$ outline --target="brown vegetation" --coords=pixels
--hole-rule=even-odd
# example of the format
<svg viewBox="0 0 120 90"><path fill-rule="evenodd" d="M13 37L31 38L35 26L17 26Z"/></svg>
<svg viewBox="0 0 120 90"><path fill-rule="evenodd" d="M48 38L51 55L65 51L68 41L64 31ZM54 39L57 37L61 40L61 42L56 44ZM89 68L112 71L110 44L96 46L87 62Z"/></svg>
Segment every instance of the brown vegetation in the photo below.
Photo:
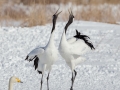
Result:
<svg viewBox="0 0 120 90"><path fill-rule="evenodd" d="M29 26L41 25L45 25L43 24L47 23L47 19L48 19L46 15L45 9L43 8L41 9L30 12L32 13L27 17L26 18L26 19L23 24L24 26L24 23L29 23Z"/></svg>
<svg viewBox="0 0 120 90"><path fill-rule="evenodd" d="M67 2L70 1L78 4L83 4L80 6L81 5L76 6L76 5L71 6L73 7L73 11L76 15L75 14L75 19L78 20L94 21L98 22L113 23L120 22L120 14L119 9L120 11L120 5L116 10L114 15L113 8L113 7L117 5L115 5L111 6L107 4L105 6L104 3L101 9L99 4L98 6L98 3L103 3L105 2L114 4L117 3L117 4L120 3L120 0L12 0L12 2L10 2L10 4L3 9L2 7L8 3L8 0L3 0L5 1L0 1L0 21L3 21L3 19L6 23L10 21L11 20L18 21L22 21L21 25L19 26L28 26L43 25L47 23L51 22L51 17L55 10L53 12L53 8L48 7L46 6L50 6L46 4L50 3L54 3L58 4L62 2L63 3L67 5ZM27 11L23 8L18 7L16 11L16 8L13 6L16 4L20 5L21 2L22 4L23 2L24 6L28 6L34 8L28 13L25 12ZM66 12L62 12L61 17L62 17L61 19L65 21L67 20L69 12L68 14L67 10ZM76 10L74 10L74 6L78 9ZM40 6L39 8L35 8L38 6ZM89 2L89 6L88 4ZM86 5L83 5L84 4Z"/></svg>
<svg viewBox="0 0 120 90"><path fill-rule="evenodd" d="M15 3L22 3L26 5L30 5L34 3L35 5L35 3L39 4L37 3L46 4L52 4L50 3L58 4L62 3L67 4L65 3L71 2L77 4L101 4L105 3L114 4L120 4L120 0L11 0Z"/></svg>
<svg viewBox="0 0 120 90"><path fill-rule="evenodd" d="M105 8L98 8L97 6L89 5L85 7L84 7L81 9L77 9L76 13L77 11L76 18L78 20L84 20L89 21L102 22L116 24L116 22L120 21L119 15L120 17L120 12L119 11L115 12L116 14L115 16L114 12L111 11L113 11L112 8L113 7L108 6L106 9L106 6L102 6Z"/></svg>

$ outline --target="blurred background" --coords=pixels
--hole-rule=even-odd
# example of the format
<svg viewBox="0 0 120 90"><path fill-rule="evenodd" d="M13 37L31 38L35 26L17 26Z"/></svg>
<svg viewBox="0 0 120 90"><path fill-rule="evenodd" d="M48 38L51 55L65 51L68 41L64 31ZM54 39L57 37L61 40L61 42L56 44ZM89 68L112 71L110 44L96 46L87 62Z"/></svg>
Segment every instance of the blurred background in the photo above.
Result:
<svg viewBox="0 0 120 90"><path fill-rule="evenodd" d="M59 7L62 12L59 17L58 21L67 21L67 20L69 16L68 9L70 9L71 8L75 17L75 20L89 21L100 22L106 23L117 24L120 22L120 0L0 0L0 25L3 26L22 26L20 27L30 26L28 27L39 25L44 25L50 23L51 23L52 17L52 16Z"/></svg>

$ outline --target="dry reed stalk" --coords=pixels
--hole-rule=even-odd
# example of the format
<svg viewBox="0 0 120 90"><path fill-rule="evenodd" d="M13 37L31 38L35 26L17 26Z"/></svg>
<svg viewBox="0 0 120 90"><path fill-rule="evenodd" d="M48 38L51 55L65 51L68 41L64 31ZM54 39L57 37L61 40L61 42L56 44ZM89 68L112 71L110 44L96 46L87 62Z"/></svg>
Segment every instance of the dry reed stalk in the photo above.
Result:
<svg viewBox="0 0 120 90"><path fill-rule="evenodd" d="M9 6L5 8L3 12L2 11L1 7L0 8L1 11L0 12L0 18L1 22L2 20L6 20L6 22L10 21L10 20L23 21L22 26L28 26L43 25L47 23L51 22L51 17L54 12L53 8L46 7L46 5L48 2L47 0L43 0L40 2L44 4L43 5L39 4L40 6L38 10L37 6L39 5L34 4L37 2L33 0L34 1L29 2L31 3L32 2L31 7L33 7L32 11L27 14L26 15L26 10L25 12L24 8L19 8L19 6L17 10L12 7L12 5L7 5ZM116 24L116 22L120 22L120 13L118 10L117 12L118 8L117 10L116 8L115 15L113 11L113 5L112 7L108 5L103 5L101 9L100 6L101 5L86 5L82 6L83 7L76 9L78 10L74 10L74 13L76 13L75 18L77 20L94 21L98 22L102 22ZM59 17L63 20L61 21L67 21L68 19L69 14L66 8L66 12L65 10L61 13L61 17ZM73 2L80 2L77 0L70 0ZM62 0L63 3L66 3L67 1ZM55 0L49 0L51 2ZM74 5L72 8L74 9ZM4 13L2 15L1 12ZM55 2L58 3L58 1ZM82 1L81 3L83 3Z"/></svg>
<svg viewBox="0 0 120 90"><path fill-rule="evenodd" d="M47 21L46 12L44 8L40 8L40 9L32 11L28 17L26 18L28 19L23 22L28 23L28 26L43 25L46 24Z"/></svg>
<svg viewBox="0 0 120 90"><path fill-rule="evenodd" d="M38 4L39 3L40 4L44 4L45 1L47 5L48 4L61 4L59 3L68 4L66 3L71 2L75 4L80 5L80 4L83 5L87 5L94 4L95 5L107 3L110 4L120 4L120 0L11 0L10 2L19 4L22 3L25 5L29 5ZM4 2L3 1L7 2L10 0L1 0L0 2Z"/></svg>

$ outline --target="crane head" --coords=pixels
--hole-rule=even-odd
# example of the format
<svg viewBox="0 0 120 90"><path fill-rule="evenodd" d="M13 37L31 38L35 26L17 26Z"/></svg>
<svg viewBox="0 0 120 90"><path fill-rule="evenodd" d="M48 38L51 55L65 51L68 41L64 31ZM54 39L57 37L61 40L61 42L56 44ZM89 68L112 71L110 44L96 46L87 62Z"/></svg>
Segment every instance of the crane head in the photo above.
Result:
<svg viewBox="0 0 120 90"><path fill-rule="evenodd" d="M68 23L71 24L72 23L74 19L74 16L71 9L71 11L67 10L69 11L69 18Z"/></svg>
<svg viewBox="0 0 120 90"><path fill-rule="evenodd" d="M56 22L58 15L63 11L58 12L59 9L58 9L53 16L53 23L57 23Z"/></svg>

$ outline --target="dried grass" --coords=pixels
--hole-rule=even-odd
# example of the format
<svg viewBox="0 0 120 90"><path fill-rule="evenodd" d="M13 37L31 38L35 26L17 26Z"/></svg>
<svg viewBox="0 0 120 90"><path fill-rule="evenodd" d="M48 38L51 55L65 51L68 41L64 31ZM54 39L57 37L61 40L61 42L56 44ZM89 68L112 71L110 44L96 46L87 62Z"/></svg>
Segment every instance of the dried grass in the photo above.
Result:
<svg viewBox="0 0 120 90"><path fill-rule="evenodd" d="M4 14L8 20L9 18L12 19L19 20L25 18L27 16L25 12L21 9L20 8L18 12L17 10L10 8L12 7L7 7L6 9L5 7Z"/></svg>
<svg viewBox="0 0 120 90"><path fill-rule="evenodd" d="M119 14L120 16L120 12L116 12L116 16L115 17L113 11L112 13L112 8L108 7L110 8L103 8L101 9L96 6L90 5L88 5L88 7L87 5L85 9L83 6L83 8L79 10L80 9L77 9L76 13L77 11L76 18L78 20L84 20L89 21L102 22L114 24L116 24L117 20L120 21Z"/></svg>
<svg viewBox="0 0 120 90"><path fill-rule="evenodd" d="M29 23L28 27L29 26L42 25L46 24L47 23L47 19L45 10L44 9L40 9L38 10L32 11L25 21L23 22L25 23Z"/></svg>
<svg viewBox="0 0 120 90"><path fill-rule="evenodd" d="M84 5L82 4L86 5L90 4L88 5L93 4L101 4L105 3L114 4L120 4L120 0L12 0L13 3L22 3L26 5L37 4L35 3L39 4L37 3L44 4L53 4L51 3L57 4L64 3L65 4L69 2L71 2L76 4L80 4ZM6 0L6 1L7 1L8 0Z"/></svg>
<svg viewBox="0 0 120 90"><path fill-rule="evenodd" d="M17 10L11 7L15 4L12 4L10 5L4 9L4 10L3 12L0 6L0 21L4 20L5 22L6 20L6 23L10 21L11 20L22 21L24 22L20 25L23 26L30 26L43 25L47 23L51 22L51 17L54 12L53 13L53 9L46 7L46 3L50 3L54 1L54 3L60 3L59 0L58 1L52 0L47 0L50 2L48 2L45 0L30 0L29 2L29 6L31 2L34 1L31 6L34 6L34 9L28 14L26 14L26 11L21 8L18 8ZM112 7L107 6L103 6L103 8L99 8L99 5L85 5L83 6L81 7L83 8L79 8L76 10L74 10L74 13L76 13L75 18L77 20L82 20L91 21L102 22L116 24L117 21L120 22L120 12L118 11L114 12L116 13L114 14ZM62 12L61 15L63 21L67 21L68 19L69 13L67 12ZM27 4L28 4L28 0L14 0L17 2L15 3L19 3L23 2ZM36 8L36 4L35 3L43 3L45 4L40 7L41 8ZM86 2L82 2L82 1L82 0L80 0L81 1L81 2L78 0L71 0L72 2L75 1L73 2L83 3L88 3ZM65 3L69 2L67 0L65 1L66 0L61 0L61 2ZM3 6L6 2L6 1L4 2L0 2L0 5ZM95 0L89 0L92 2ZM119 9L116 10L120 10L120 6ZM109 0L109 1L113 2L110 0ZM96 3L95 1L94 3ZM42 4L38 4L40 5ZM77 7L79 7L78 5ZM102 0L101 1L102 3Z"/></svg>

